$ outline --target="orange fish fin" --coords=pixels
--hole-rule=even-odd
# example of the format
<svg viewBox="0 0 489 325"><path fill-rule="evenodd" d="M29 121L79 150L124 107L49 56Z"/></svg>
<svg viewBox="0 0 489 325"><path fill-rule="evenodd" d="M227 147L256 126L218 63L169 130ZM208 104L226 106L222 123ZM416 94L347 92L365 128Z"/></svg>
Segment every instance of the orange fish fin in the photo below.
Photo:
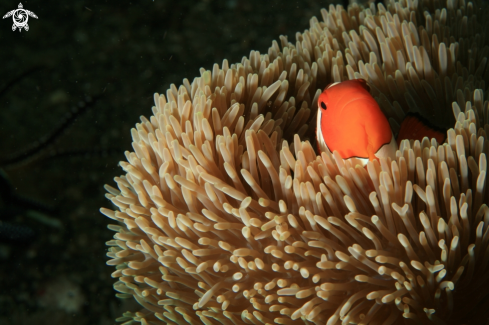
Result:
<svg viewBox="0 0 489 325"><path fill-rule="evenodd" d="M361 86L369 92L370 92L370 88L366 80L360 78L358 79L354 79L352 80L358 82Z"/></svg>
<svg viewBox="0 0 489 325"><path fill-rule="evenodd" d="M401 141L406 139L423 141L421 140L425 137L428 137L429 139L434 138L436 139L438 143L443 143L446 138L446 131L435 127L430 124L427 120L423 118L418 114L412 113L408 113L407 115L401 124L399 132L397 138L397 143L399 147L401 142Z"/></svg>
<svg viewBox="0 0 489 325"><path fill-rule="evenodd" d="M375 152L373 148L372 144L369 143L366 148L367 150L369 161L372 161L377 159L376 155L375 157Z"/></svg>

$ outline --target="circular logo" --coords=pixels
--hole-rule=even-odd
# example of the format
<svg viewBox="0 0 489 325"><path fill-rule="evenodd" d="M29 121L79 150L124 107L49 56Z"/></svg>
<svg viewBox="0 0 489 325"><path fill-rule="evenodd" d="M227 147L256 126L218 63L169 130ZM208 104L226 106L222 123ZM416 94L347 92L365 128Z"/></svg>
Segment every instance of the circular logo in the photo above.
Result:
<svg viewBox="0 0 489 325"><path fill-rule="evenodd" d="M37 19L38 17L31 11L24 9L21 3L19 3L18 8L10 11L6 14L3 17L3 19L7 18L11 16L12 16L13 22L12 29L14 32L17 28L20 32L23 28L27 31L29 30L28 21L29 16Z"/></svg>
<svg viewBox="0 0 489 325"><path fill-rule="evenodd" d="M17 27L22 27L26 25L28 20L28 16L24 9L17 9L14 15L13 16L13 20Z"/></svg>

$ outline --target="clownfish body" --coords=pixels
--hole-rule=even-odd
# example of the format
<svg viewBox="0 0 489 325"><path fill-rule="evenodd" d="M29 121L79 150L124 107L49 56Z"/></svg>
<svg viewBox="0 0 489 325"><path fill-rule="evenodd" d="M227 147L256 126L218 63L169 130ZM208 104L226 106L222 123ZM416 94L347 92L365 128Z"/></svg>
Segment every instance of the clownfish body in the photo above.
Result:
<svg viewBox="0 0 489 325"><path fill-rule="evenodd" d="M342 158L355 160L354 164L366 165L368 161L384 157L395 159L395 154L398 147L388 122L374 98L370 95L368 85L364 79L355 79L333 84L325 88L318 100L317 133L318 146L320 151L337 151Z"/></svg>

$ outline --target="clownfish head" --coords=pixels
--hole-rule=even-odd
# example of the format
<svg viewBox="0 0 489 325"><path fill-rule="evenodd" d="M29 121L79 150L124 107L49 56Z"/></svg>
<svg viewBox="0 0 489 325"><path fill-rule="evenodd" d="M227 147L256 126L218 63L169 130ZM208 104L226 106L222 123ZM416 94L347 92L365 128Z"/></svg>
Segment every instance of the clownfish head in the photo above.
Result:
<svg viewBox="0 0 489 325"><path fill-rule="evenodd" d="M343 159L355 159L354 164L366 165L367 161L385 157L395 158L395 153L397 149L397 145L388 122L374 98L370 95L368 85L364 79L355 79L331 84L326 87L318 99L317 134L318 147L320 151L337 151Z"/></svg>

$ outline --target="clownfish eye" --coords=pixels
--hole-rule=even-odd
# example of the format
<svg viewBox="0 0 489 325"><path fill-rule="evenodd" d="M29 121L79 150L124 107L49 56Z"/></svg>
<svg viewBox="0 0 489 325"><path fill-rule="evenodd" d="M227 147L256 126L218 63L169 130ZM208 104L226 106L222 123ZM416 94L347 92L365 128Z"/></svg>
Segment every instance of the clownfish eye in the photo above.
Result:
<svg viewBox="0 0 489 325"><path fill-rule="evenodd" d="M327 108L325 103L321 101L320 105L322 109L326 110Z"/></svg>

